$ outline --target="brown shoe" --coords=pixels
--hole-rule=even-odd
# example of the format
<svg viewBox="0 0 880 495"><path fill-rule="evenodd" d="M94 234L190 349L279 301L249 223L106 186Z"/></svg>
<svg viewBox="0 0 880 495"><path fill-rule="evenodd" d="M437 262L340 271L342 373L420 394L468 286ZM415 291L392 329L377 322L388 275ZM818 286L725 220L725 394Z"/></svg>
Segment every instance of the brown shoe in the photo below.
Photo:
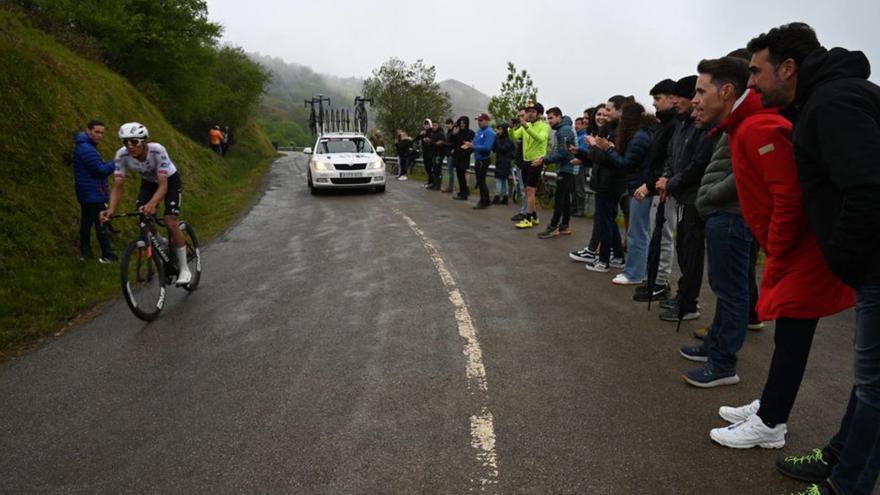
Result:
<svg viewBox="0 0 880 495"><path fill-rule="evenodd" d="M562 235L572 235L572 229L568 226L564 226L559 228L559 233Z"/></svg>

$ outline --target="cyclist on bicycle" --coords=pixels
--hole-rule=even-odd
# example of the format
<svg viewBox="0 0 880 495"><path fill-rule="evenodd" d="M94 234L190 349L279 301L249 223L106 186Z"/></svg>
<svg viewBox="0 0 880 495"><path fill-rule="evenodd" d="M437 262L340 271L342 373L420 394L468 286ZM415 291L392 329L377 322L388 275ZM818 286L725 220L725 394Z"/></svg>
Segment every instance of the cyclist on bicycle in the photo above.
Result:
<svg viewBox="0 0 880 495"><path fill-rule="evenodd" d="M139 211L147 215L153 215L157 212L158 206L164 200L164 221L170 233L171 241L178 261L179 271L176 282L177 286L186 285L191 281L192 275L187 264L186 242L178 221L181 206L182 182L180 175L170 158L165 148L159 143L149 142L148 129L139 122L125 123L120 127L119 136L123 146L117 151L115 161L115 178L111 189L109 207L101 213L101 222L107 222L115 211L123 193L125 175L127 168L141 175L141 185L136 205Z"/></svg>

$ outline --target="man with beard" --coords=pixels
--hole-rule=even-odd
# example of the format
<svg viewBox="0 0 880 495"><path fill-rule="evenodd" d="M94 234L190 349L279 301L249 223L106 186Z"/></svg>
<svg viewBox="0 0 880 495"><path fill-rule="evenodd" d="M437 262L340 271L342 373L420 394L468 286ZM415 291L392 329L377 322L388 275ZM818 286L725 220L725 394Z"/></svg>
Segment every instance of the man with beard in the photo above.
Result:
<svg viewBox="0 0 880 495"><path fill-rule="evenodd" d="M747 47L752 54L750 84L760 93L763 106L788 106L785 114L794 123L792 139L797 169L809 223L832 273L857 291L854 349L855 378L846 412L838 432L825 448L810 455L782 459L776 464L782 473L794 478L820 483L809 488L809 494L868 495L874 491L880 467L880 309L880 196L880 87L868 81L871 66L863 53L839 48L828 50L821 46L812 27L802 23L793 23L773 29L753 39Z"/></svg>

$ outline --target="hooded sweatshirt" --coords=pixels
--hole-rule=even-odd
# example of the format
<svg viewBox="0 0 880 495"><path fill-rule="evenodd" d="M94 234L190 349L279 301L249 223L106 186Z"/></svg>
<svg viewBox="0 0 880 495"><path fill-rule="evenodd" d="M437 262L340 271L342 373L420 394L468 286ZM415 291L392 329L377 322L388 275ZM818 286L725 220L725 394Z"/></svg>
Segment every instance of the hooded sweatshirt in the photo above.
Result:
<svg viewBox="0 0 880 495"><path fill-rule="evenodd" d="M426 161L431 160L434 155L435 149L432 142L432 133L433 135L432 123L430 119L425 119L423 122L424 127L417 136L416 140Z"/></svg>
<svg viewBox="0 0 880 495"><path fill-rule="evenodd" d="M880 159L880 87L868 81L870 64L862 52L834 48L830 51L820 48L808 56L798 70L793 141L795 155L807 213L812 228L818 237L823 254L834 273L852 287L858 288L867 282L880 283Z"/></svg>
<svg viewBox="0 0 880 495"><path fill-rule="evenodd" d="M557 172L572 174L575 172L571 160L575 157L569 152L568 147L576 144L577 140L572 127L572 119L568 116L563 116L558 124L552 127L555 132L554 146L544 158L544 164L554 163L557 164Z"/></svg>
<svg viewBox="0 0 880 495"><path fill-rule="evenodd" d="M469 166L472 149L462 149L460 146L466 142L473 142L475 134L469 127L469 117L463 116L457 120L459 130L457 134L452 134L447 138L452 147L452 155L454 163L463 166Z"/></svg>
<svg viewBox="0 0 880 495"><path fill-rule="evenodd" d="M95 144L86 132L80 132L75 135L75 150L73 156L73 164L75 183L75 188L78 201L83 204L96 203L106 203L108 199L107 177L115 171L115 161L104 162Z"/></svg>

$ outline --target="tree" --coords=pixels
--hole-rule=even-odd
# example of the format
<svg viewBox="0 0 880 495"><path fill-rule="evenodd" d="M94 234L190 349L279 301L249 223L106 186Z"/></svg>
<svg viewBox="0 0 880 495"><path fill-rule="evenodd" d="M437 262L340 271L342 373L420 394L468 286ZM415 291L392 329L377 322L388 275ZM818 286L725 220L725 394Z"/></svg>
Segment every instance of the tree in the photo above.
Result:
<svg viewBox="0 0 880 495"><path fill-rule="evenodd" d="M402 129L412 134L421 128L422 121L426 118L438 119L452 112L448 94L440 89L439 84L435 81L436 71L434 66L426 66L421 59L410 65L397 58L391 58L380 67L372 71L372 76L364 82L363 92L366 97L373 99L373 106L376 110L376 123L389 136L393 136L397 129Z"/></svg>
<svg viewBox="0 0 880 495"><path fill-rule="evenodd" d="M491 98L488 105L488 111L496 122L503 122L516 117L518 109L526 105L529 100L536 101L538 89L533 86L533 82L526 70L517 71L517 70L512 62L507 62L508 73L505 81L502 82L500 94Z"/></svg>

